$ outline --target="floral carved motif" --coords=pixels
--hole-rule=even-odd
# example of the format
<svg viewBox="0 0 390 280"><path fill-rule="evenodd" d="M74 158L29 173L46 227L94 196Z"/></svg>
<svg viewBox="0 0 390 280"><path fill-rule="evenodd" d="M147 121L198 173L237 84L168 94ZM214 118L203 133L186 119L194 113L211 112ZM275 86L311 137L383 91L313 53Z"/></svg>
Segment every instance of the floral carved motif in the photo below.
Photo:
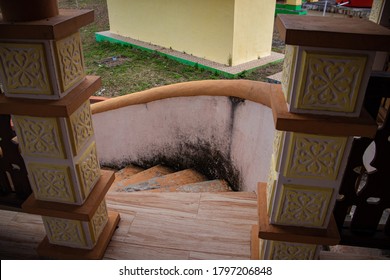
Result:
<svg viewBox="0 0 390 280"><path fill-rule="evenodd" d="M90 103L91 102L87 101L74 113L70 117L70 121L73 151L75 155L80 149L90 138L94 134L90 108Z"/></svg>
<svg viewBox="0 0 390 280"><path fill-rule="evenodd" d="M287 177L300 178L307 178L333 180L337 178L341 162L343 158L345 148L347 141L347 137L329 137L304 134L297 133L293 133L289 151L290 153L288 164L285 169L285 174Z"/></svg>
<svg viewBox="0 0 390 280"><path fill-rule="evenodd" d="M96 212L91 221L91 224L93 229L92 233L93 232L95 237L95 241L97 240L104 229L106 224L107 224L108 218L108 214L105 200L103 200Z"/></svg>
<svg viewBox="0 0 390 280"><path fill-rule="evenodd" d="M277 176L278 175L276 169L275 171L274 155L272 155L269 173L268 176L266 192L267 196L267 210L269 214L272 210L272 200L275 192Z"/></svg>
<svg viewBox="0 0 390 280"><path fill-rule="evenodd" d="M292 243L272 241L270 256L271 254L270 259L277 260L310 260L314 259L316 249L316 245L308 244Z"/></svg>
<svg viewBox="0 0 390 280"><path fill-rule="evenodd" d="M51 89L50 80L48 75L45 54L43 45L39 44L6 44L2 43L0 46L0 73L7 93L14 94L34 94L51 95Z"/></svg>
<svg viewBox="0 0 390 280"><path fill-rule="evenodd" d="M56 42L57 51L59 68L61 76L61 80L63 85L63 91L65 91L71 87L79 81L84 77L84 67L83 62L81 41L79 33L74 34Z"/></svg>
<svg viewBox="0 0 390 280"><path fill-rule="evenodd" d="M21 149L25 155L34 157L57 158L64 158L63 145L60 134L58 119L52 118L26 117L17 116L13 116L13 120L16 126L21 145Z"/></svg>
<svg viewBox="0 0 390 280"><path fill-rule="evenodd" d="M94 142L85 152L84 154L76 165L77 172L80 180L83 192L84 198L86 198L91 191L100 176L100 167L96 151L96 145Z"/></svg>
<svg viewBox="0 0 390 280"><path fill-rule="evenodd" d="M48 237L51 243L73 247L82 248L86 246L85 234L82 227L82 222L73 220L62 219L58 218L46 217L42 217L46 228L46 232L48 233Z"/></svg>
<svg viewBox="0 0 390 280"><path fill-rule="evenodd" d="M374 22L377 23L379 23L381 15L382 9L383 3L384 5L384 0L374 0L373 3L370 13L369 19Z"/></svg>
<svg viewBox="0 0 390 280"><path fill-rule="evenodd" d="M276 220L277 223L288 225L293 225L317 227L322 227L328 212L328 207L333 193L333 189L329 188L307 187L291 185L283 185L283 191L282 189L281 199Z"/></svg>
<svg viewBox="0 0 390 280"><path fill-rule="evenodd" d="M44 200L71 203L75 203L75 198L73 194L72 185L70 175L69 168L65 166L60 166L37 164L30 164L28 167L30 173L33 179L33 185L34 193L37 199Z"/></svg>
<svg viewBox="0 0 390 280"><path fill-rule="evenodd" d="M303 73L302 82L297 101L296 107L300 109L319 110L342 112L354 112L358 94L359 94L361 82L365 68L367 57L362 56L338 55L331 55L311 53L305 51L303 57L305 65Z"/></svg>
<svg viewBox="0 0 390 280"><path fill-rule="evenodd" d="M296 49L297 47L289 45L286 45L284 62L283 66L282 79L281 83L282 85L282 90L285 95L287 102L290 94L291 84L293 80L293 76L295 69Z"/></svg>

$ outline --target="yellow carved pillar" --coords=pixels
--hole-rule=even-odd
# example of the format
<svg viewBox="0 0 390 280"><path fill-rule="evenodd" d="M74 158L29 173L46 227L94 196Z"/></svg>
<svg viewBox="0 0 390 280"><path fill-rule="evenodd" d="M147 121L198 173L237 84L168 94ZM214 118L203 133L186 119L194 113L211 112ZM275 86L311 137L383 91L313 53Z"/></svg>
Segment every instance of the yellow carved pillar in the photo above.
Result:
<svg viewBox="0 0 390 280"><path fill-rule="evenodd" d="M114 178L113 172L101 171L98 159L92 122L89 98L101 85L100 77L85 76L79 28L93 21L93 10L58 10L56 1L40 1L41 6L37 5L40 9L35 21L24 21L32 19L31 13L25 14L12 10L18 6L1 5L3 12L11 22L0 20L0 79L4 88L5 96L0 96L0 103L6 114L11 114L23 157L26 164L33 193L22 206L26 212L42 215L47 235L38 248L38 253L44 257L65 258L101 258L119 220L119 214L107 211L104 197ZM47 2L55 2L55 6L42 5ZM40 18L39 15L49 15L49 18Z"/></svg>
<svg viewBox="0 0 390 280"><path fill-rule="evenodd" d="M332 214L349 154L353 137L358 136L374 137L376 130L376 124L362 108L366 88L376 52L390 49L390 31L371 22L340 18L305 18L288 15L280 15L277 19L277 26L286 44L286 54L280 91L271 94L271 103L277 130L268 182L259 184L259 227L253 230L253 240L260 248L254 250L253 257L264 259L316 259L322 245L336 245L339 239L338 232ZM359 33L354 29L358 26Z"/></svg>

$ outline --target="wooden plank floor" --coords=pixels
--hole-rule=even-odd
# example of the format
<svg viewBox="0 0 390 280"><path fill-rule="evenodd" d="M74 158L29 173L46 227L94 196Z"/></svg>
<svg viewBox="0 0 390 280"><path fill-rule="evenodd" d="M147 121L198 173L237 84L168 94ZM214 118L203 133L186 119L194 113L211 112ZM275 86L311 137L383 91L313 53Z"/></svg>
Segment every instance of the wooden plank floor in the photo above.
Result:
<svg viewBox="0 0 390 280"><path fill-rule="evenodd" d="M243 192L207 193L122 193L108 192L107 197L107 203L109 210L120 212L121 220L103 259L137 259L142 260L157 259L250 259L250 240L251 226L257 224L257 213L256 194ZM0 211L0 259L40 259L34 250L46 234L40 216L6 211Z"/></svg>

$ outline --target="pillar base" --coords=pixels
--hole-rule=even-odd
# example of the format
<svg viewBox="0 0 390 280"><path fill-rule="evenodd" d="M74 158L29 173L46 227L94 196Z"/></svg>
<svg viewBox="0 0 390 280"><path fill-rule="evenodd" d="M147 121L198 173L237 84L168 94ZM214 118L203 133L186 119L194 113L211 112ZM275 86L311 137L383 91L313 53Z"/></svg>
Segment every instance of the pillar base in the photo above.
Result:
<svg viewBox="0 0 390 280"><path fill-rule="evenodd" d="M47 235L39 245L37 249L38 255L44 258L57 259L73 259L77 260L86 259L95 260L102 259L109 243L119 222L120 218L119 213L109 211L108 214L109 218L108 222L100 236L98 241L94 249L90 250L74 248L50 244L48 240Z"/></svg>

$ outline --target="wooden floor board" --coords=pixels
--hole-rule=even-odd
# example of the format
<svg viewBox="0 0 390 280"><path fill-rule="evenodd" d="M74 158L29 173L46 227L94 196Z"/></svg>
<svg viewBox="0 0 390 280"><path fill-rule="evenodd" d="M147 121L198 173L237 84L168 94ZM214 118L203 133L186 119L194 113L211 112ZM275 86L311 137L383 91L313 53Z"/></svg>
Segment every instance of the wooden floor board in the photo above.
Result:
<svg viewBox="0 0 390 280"><path fill-rule="evenodd" d="M180 260L189 258L189 251L169 249L159 247L145 246L141 246L129 244L124 242L120 242L112 241L109 245L105 254L104 259L125 260L156 260L154 259L163 260Z"/></svg>
<svg viewBox="0 0 390 280"><path fill-rule="evenodd" d="M257 206L255 193L232 193L223 193L219 195L215 193L202 193L198 215L197 217L200 219L233 222L248 224L253 224L257 223L258 216L257 213Z"/></svg>
<svg viewBox="0 0 390 280"><path fill-rule="evenodd" d="M139 214L135 219L126 239L127 243L142 245L158 246L171 249L186 250L195 250L203 252L243 256L250 252L250 247L249 236L251 226L246 224L238 224L232 223L228 224L224 221L219 221L188 218L186 217L177 217L173 218L159 215Z"/></svg>
<svg viewBox="0 0 390 280"><path fill-rule="evenodd" d="M4 211L6 210L0 210L1 211L0 222L0 227L7 226L18 214L18 212Z"/></svg>
<svg viewBox="0 0 390 280"><path fill-rule="evenodd" d="M120 220L114 235L112 236L112 240L119 241L124 241L128 232L129 232L130 228L135 217L135 215L131 215L122 213L120 213ZM117 209L114 210L109 207L108 206L109 211L117 211Z"/></svg>
<svg viewBox="0 0 390 280"><path fill-rule="evenodd" d="M201 252L191 251L189 256L189 260L247 260L249 259L245 256L229 255L217 254Z"/></svg>
<svg viewBox="0 0 390 280"><path fill-rule="evenodd" d="M252 225L257 223L257 211L255 194L229 192L231 193L146 193L108 194L106 198L108 209L119 212L121 216L121 220L107 249L104 259L245 259L250 259L250 234ZM0 259L40 259L34 250L44 237L45 232L41 217L35 215L5 211L0 211Z"/></svg>
<svg viewBox="0 0 390 280"><path fill-rule="evenodd" d="M136 193L108 193L106 197L108 205L109 205L114 209L122 213L120 209L127 212L129 211L139 213L143 213L158 214L172 216L197 217L196 216L198 212L200 197L200 193L161 193L140 192Z"/></svg>

